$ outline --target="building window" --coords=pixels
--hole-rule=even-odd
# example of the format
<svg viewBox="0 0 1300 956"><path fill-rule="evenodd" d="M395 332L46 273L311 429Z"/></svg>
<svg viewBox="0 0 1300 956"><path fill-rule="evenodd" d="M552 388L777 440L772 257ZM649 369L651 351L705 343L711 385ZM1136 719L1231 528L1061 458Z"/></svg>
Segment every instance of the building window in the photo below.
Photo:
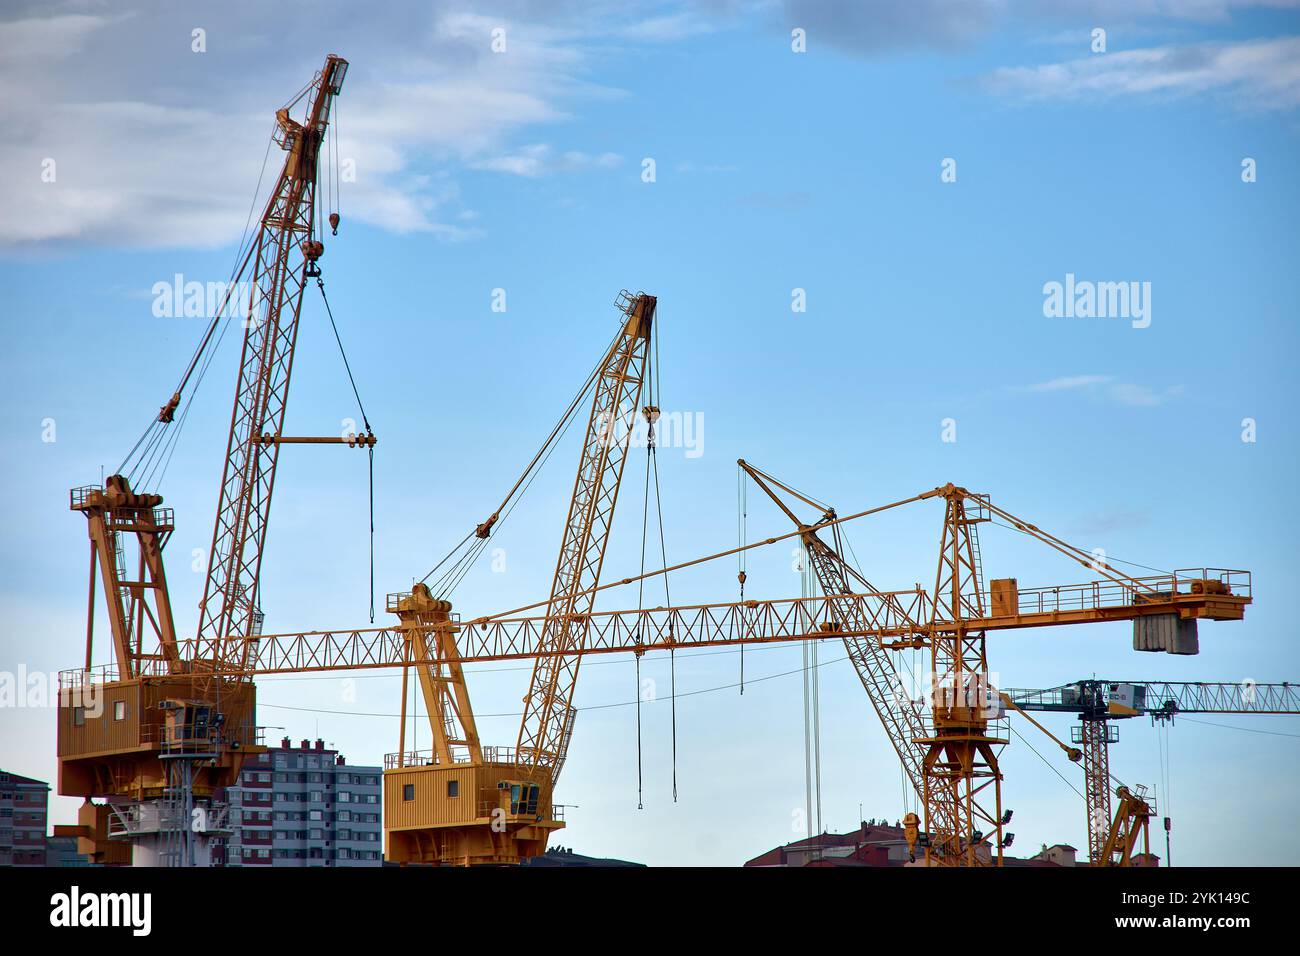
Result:
<svg viewBox="0 0 1300 956"><path fill-rule="evenodd" d="M403 801L412 801L414 798L414 786L411 782L403 785Z"/></svg>
<svg viewBox="0 0 1300 956"><path fill-rule="evenodd" d="M115 721L120 721L125 719L126 715L126 702L121 700L114 702L113 717Z"/></svg>
<svg viewBox="0 0 1300 956"><path fill-rule="evenodd" d="M73 711L73 721L75 726L84 726L85 722L85 708L81 707L76 707Z"/></svg>
<svg viewBox="0 0 1300 956"><path fill-rule="evenodd" d="M450 798L458 797L459 793L459 780L449 780L447 783L447 796Z"/></svg>

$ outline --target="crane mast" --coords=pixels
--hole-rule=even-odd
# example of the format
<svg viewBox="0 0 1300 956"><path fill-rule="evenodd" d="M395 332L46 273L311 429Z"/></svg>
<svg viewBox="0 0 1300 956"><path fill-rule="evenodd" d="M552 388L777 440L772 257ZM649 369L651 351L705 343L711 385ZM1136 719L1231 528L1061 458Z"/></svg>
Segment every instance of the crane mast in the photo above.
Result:
<svg viewBox="0 0 1300 956"><path fill-rule="evenodd" d="M263 214L253 250L254 269L248 315L199 622L199 664L223 661L228 653L243 654L243 639L260 629L259 580L304 290L309 278L319 275L316 265L324 246L316 237L315 213L318 163L334 97L340 92L348 63L331 54L309 90L310 102L303 124L291 118L287 107L277 111L276 141L287 154L276 185Z"/></svg>

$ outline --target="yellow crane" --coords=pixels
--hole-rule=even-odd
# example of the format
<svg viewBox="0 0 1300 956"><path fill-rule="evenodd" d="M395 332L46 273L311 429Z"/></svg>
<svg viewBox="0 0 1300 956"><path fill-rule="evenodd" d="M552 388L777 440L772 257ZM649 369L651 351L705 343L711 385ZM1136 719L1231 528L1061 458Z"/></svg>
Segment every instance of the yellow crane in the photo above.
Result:
<svg viewBox="0 0 1300 956"><path fill-rule="evenodd" d="M986 649L986 632L1003 629L1122 620L1134 620L1136 646L1147 647L1163 635L1173 651L1187 650L1197 619L1240 620L1251 597L1249 572L1208 570L1141 579L1123 574L1082 549L1069 544L960 486L948 484L884 508L930 499L942 500L945 509L933 592L908 608L900 604L893 609L900 620L892 627L873 626L851 599L851 580L870 593L876 590L843 558L836 512L742 460L737 465L795 524L823 593L837 605L831 630L846 627L860 636L844 638L849 656L919 798L929 839L924 858L929 865L977 865L1002 861L1004 823L998 751L1009 741L1001 725L1001 700L990 680ZM1103 576L1103 580L1080 587L1020 590L1015 578L994 579L985 590L977 525L995 518ZM914 647L929 651L929 704L925 709L908 695L887 651ZM821 512L814 522L801 521L786 499ZM919 841L921 821L909 814L907 833ZM823 529L833 535L833 545L818 536Z"/></svg>
<svg viewBox="0 0 1300 956"><path fill-rule="evenodd" d="M931 864L977 863L991 833L998 860L1002 848L998 717L988 715L987 630L1131 619L1149 641L1160 641L1173 620L1173 641L1187 643L1187 622L1240 619L1249 600L1249 573L1213 570L1151 579L1130 578L1101 565L1103 581L1020 591L1014 579L996 579L985 592L976 525L994 515L1087 566L1097 565L1085 554L953 484L843 518L742 461L741 466L793 520L797 530L756 543L755 548L797 537L807 549L823 591L821 597L600 612L593 609L597 592L747 550L750 545L607 584L600 578L633 423L639 410L653 429L658 409L641 403L656 309L654 296L622 294L620 328L585 386L498 509L469 533L441 578L388 598L397 627L263 635L259 595L260 572L279 449L286 443L337 443L373 450L373 432L330 438L285 436L283 426L304 287L318 272L324 247L317 215L317 179L333 98L340 93L348 62L332 54L301 94L278 112L275 140L286 154L278 180L230 288L251 276L242 356L197 635L182 641L173 620L161 554L175 523L161 496L147 486L173 446L167 436L194 375L201 377L227 303L223 302L177 388L126 460L143 473L143 486L126 464L101 485L74 489L70 506L86 516L92 550L85 666L61 675L59 722L60 793L85 797L79 834L97 862L122 862L124 846L142 862L199 864L225 829L220 794L236 780L244 755L257 747L254 678L258 674L386 667L415 670L433 734L429 752L406 751L407 681L403 685L400 749L385 760L385 827L388 858L404 862L511 863L539 853L564 819L551 798L573 733L573 698L580 662L587 654L841 638L925 808ZM460 623L447 598L589 394L586 433L549 597L542 603ZM935 588L880 592L843 561L837 542L841 523L932 497L946 503ZM462 669L468 662L512 659L535 662L515 747L487 747L480 742ZM928 649L936 684L927 710L903 696L886 652L910 647ZM116 664L93 669L96 580L103 583ZM820 510L821 518L805 524L782 502L778 490ZM135 570L129 574L124 544L135 540Z"/></svg>
<svg viewBox="0 0 1300 956"><path fill-rule="evenodd" d="M1139 578L1128 577L967 490L949 484L843 517L819 505L819 518L757 542L589 588L588 595L792 539L802 540L824 592L812 598L744 601L631 610L592 611L571 619L563 643L556 642L551 600L493 615L458 621L447 604L429 608L427 589L389 599L402 621L397 627L262 635L250 641L249 673L268 674L384 668L431 668L452 691L429 706L430 715L468 716L462 667L472 663L841 638L925 811L925 820L911 819L909 829L932 865L999 862L1004 841L997 752L1006 741L1006 720L988 675L983 639L985 631L1108 621L1131 621L1143 639L1177 621L1240 620L1250 600L1250 572L1207 568ZM510 752L483 748L483 765L498 764L497 793L480 785L477 816L469 823L446 806L420 808L402 775L441 781L440 800L458 764L448 766L432 754L393 754L385 775L385 816L388 844L396 859L462 862L488 859L488 853L443 856L425 830L471 828L521 858L539 850L562 819L546 798L547 775L526 776ZM932 498L945 503L935 589L877 590L840 556L839 529L842 524ZM1014 579L995 579L987 591L978 582L978 546L968 538L975 518L990 515L1102 574L1100 580L1021 589ZM935 675L927 704L912 700L888 653L907 648L929 650ZM793 517L778 491L811 503L768 474L742 465ZM515 786L539 787L537 810L518 806ZM410 613L423 604L431 613L417 619Z"/></svg>
<svg viewBox="0 0 1300 956"><path fill-rule="evenodd" d="M317 184L334 98L340 93L348 61L331 54L310 83L276 115L275 141L286 154L262 216L206 332L176 388L118 470L101 484L73 489L69 506L86 517L91 555L84 667L62 673L58 725L59 793L85 798L78 827L82 850L97 862L188 865L209 862L214 839L228 832L221 794L237 778L244 755L256 747L255 690L244 669L247 640L260 631L259 579L279 450L283 443L341 443L373 449L373 433L336 438L284 437L282 432L304 290L323 253ZM196 641L180 649L163 564L163 550L174 529L173 512L148 485L160 480L189 406L181 407L190 384L202 378L223 322L231 322L231 311L245 315L243 346ZM97 580L101 585L113 647L113 666L93 668Z"/></svg>
<svg viewBox="0 0 1300 956"><path fill-rule="evenodd" d="M534 667L516 746L483 748L479 741L457 648L450 601L434 596L423 582L409 594L391 595L389 605L402 621L404 653L421 658L435 648L442 660L416 665L434 744L430 752L407 754L404 744L407 719L406 684L403 680L402 733L398 753L387 758L384 779L385 858L399 863L476 864L514 863L544 851L550 832L563 827L562 812L553 806L552 795L571 737L575 712L572 703L581 657L580 650L600 577L632 431L645 379L656 306L654 295L622 293L618 298L620 329L579 396L502 503L473 533L477 542L485 541L539 462L544 458L587 391L593 395L546 614L539 628Z"/></svg>

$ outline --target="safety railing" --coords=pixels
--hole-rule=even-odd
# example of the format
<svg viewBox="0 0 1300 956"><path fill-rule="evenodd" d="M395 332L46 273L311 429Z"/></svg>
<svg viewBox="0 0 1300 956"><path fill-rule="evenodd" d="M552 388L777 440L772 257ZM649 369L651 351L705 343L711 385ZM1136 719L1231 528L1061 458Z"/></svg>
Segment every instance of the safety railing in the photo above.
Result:
<svg viewBox="0 0 1300 956"><path fill-rule="evenodd" d="M442 761L436 751L428 749L389 753L385 754L384 761L385 770L401 767L447 766L468 764L473 762L472 756L464 745L453 745L451 752L452 759L449 763ZM487 745L482 747L483 763L500 764L515 763L516 748L508 746Z"/></svg>
<svg viewBox="0 0 1300 956"><path fill-rule="evenodd" d="M79 510L85 507L86 504L93 495L102 493L103 489L102 485L89 485L70 489L70 508L73 510Z"/></svg>
<svg viewBox="0 0 1300 956"><path fill-rule="evenodd" d="M522 817L531 820L539 815L544 819L559 822L565 822L565 805L553 804L549 815L539 806L533 814L522 813L510 814L508 805L494 801L480 801L477 806L477 814L479 818L491 818L499 811L507 816Z"/></svg>
<svg viewBox="0 0 1300 956"><path fill-rule="evenodd" d="M1251 575L1250 571L1210 568L1176 570L1171 574L1139 577L1126 581L1102 580L1070 585L1023 588L1018 589L1018 614L1033 614L1080 611L1125 607L1147 602L1197 594L1221 594L1251 599ZM992 607L992 596L990 592L986 596L986 607Z"/></svg>

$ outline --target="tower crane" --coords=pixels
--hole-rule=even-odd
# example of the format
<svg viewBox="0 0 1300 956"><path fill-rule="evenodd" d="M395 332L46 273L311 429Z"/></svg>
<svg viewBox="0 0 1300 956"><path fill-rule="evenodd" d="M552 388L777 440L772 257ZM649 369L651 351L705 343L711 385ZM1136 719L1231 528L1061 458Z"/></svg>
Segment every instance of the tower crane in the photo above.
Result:
<svg viewBox="0 0 1300 956"><path fill-rule="evenodd" d="M1141 788L1130 789L1116 782L1110 771L1109 746L1118 741L1118 728L1111 722L1147 715L1155 722L1171 722L1180 714L1300 714L1300 693L1295 683L1259 683L1252 680L1235 683L1111 681L1093 678L1048 689L1009 689L1001 692L1009 707L1022 711L1078 714L1079 723L1071 728L1072 743L1078 744L1085 780L1084 790L1089 853L1093 866L1129 865L1138 836L1148 845L1147 826L1155 808ZM1120 800L1112 810L1112 794Z"/></svg>
<svg viewBox="0 0 1300 956"><path fill-rule="evenodd" d="M373 450L374 433L336 438L286 437L282 433L304 289L309 279L320 277L318 262L324 250L317 214L319 173L333 100L340 93L349 63L331 54L309 84L277 114L273 139L285 153L277 180L220 305L180 381L119 469L101 485L73 489L69 505L87 518L91 557L84 667L61 674L58 737L60 794L85 797L77 828L83 847L97 862L192 865L210 861L214 840L228 831L221 791L236 780L244 755L256 748L255 689L244 669L248 640L260 630L259 578L280 445L287 443L340 443ZM160 478L189 408L187 390L202 378L233 305L243 308L245 334L196 641L179 645L161 552L175 528L172 509L162 507L163 496L139 487ZM97 580L102 583L115 663L96 672L93 667ZM137 560L129 567L126 546L133 537Z"/></svg>
<svg viewBox="0 0 1300 956"><path fill-rule="evenodd" d="M588 588L586 596L794 538L804 541L824 592L812 598L744 601L677 607L585 612L562 647L555 639L553 600L463 621L422 584L408 594L389 596L401 622L397 627L261 635L249 640L248 674L274 674L401 667L430 669L425 699L435 727L433 752L400 752L385 759L385 823L390 859L455 862L520 859L545 847L543 838L563 823L558 808L548 803L551 776L522 768L508 748L479 748L473 730L438 734L446 716L463 721L469 713L462 668L471 663L841 638L926 811L927 863L980 863L987 825L1000 855L1004 817L997 798L1001 775L995 759L1005 723L979 642L985 631L1128 620L1143 639L1172 620L1240 620L1251 599L1250 572L1207 568L1133 579L1102 565L1100 581L1020 589L1014 579L996 579L986 594L971 571L978 546L960 541L975 514L997 515L1014 528L1097 570L1096 559L963 489L947 485L843 517L819 505L820 519L751 544ZM933 497L946 502L936 597L920 586L898 591L878 591L840 556L840 525ZM909 696L887 652L914 647L930 648L936 640L947 645L934 653L937 678L927 710ZM476 841L482 852L443 853L435 829L475 834L454 839ZM779 499L778 489L810 502L752 466L742 466ZM925 842L919 818L909 826L916 841ZM466 743L460 755L440 742ZM538 786L538 804L531 810L531 787Z"/></svg>
<svg viewBox="0 0 1300 956"><path fill-rule="evenodd" d="M1134 578L1113 569L1092 555L1018 518L981 496L951 483L896 504L935 498L946 504L934 590L915 615L908 615L906 631L865 633L863 639L844 639L849 656L920 800L929 837L925 861L931 865L977 865L985 861L979 847L990 840L992 862L1001 863L1004 819L997 753L1008 741L1001 733L1001 701L989 682L985 634L994 629L1133 619L1135 647L1149 647L1163 639L1174 653L1194 647L1196 619L1239 620L1249 599L1249 573L1226 571L1155 580ZM1082 589L1021 591L1015 578L995 579L985 592L977 525L996 518L1085 566L1099 571L1104 579ZM840 554L836 512L742 460L737 465L795 524L821 589L829 600L850 592L849 580L867 584ZM896 689L903 685L886 652L906 648L928 649L931 664L929 714ZM821 511L816 523L802 522L781 495ZM920 841L920 820L910 813L904 823L910 842ZM817 536L823 528L834 534L834 546ZM841 599L846 622L855 605ZM1184 594L1200 606L1178 606Z"/></svg>
<svg viewBox="0 0 1300 956"><path fill-rule="evenodd" d="M657 303L654 296L621 294L619 330L580 394L499 508L469 534L443 578L388 597L396 627L263 635L259 580L281 445L333 442L373 450L373 431L334 438L285 436L283 430L304 288L320 274L319 170L334 101L349 65L332 54L310 83L276 115L275 141L286 153L278 179L223 302L174 392L118 470L101 485L73 489L69 503L88 520L90 567L85 666L60 674L59 729L60 793L85 797L78 834L96 862L124 862L124 848L139 863L202 863L226 828L222 791L236 780L245 754L257 749L254 678L259 674L382 667L415 669L433 735L429 751L406 750L407 680L403 681L400 749L384 761L386 857L400 862L503 863L539 854L564 817L551 798L574 730L574 691L581 658L589 654L841 638L925 808L929 864L979 863L987 826L1001 861L1000 719L989 683L984 634L990 630L1131 619L1139 645L1194 653L1196 620L1237 620L1250 602L1250 572L1209 569L1138 579L1124 575L952 483L845 518L741 461L740 466L781 508L797 528L752 546L798 537L807 550L823 593L820 597L602 612L593 609L599 591L736 553L728 551L610 583L600 579L634 419L639 409L653 429L657 408L642 403ZM177 634L162 558L175 518L150 485L188 412L187 392L201 380L231 297L247 285L247 320L197 632L184 640ZM509 511L587 394L593 398L549 597L538 604L462 623L449 602L450 590ZM946 502L935 588L879 592L841 556L840 524L931 497ZM994 516L1101 574L1104 580L1020 591L1014 578L993 580L986 592L976 525ZM534 664L515 747L484 746L479 738L463 673L467 662L529 658ZM927 708L909 698L887 653L905 647L929 650L935 682ZM103 586L115 664L94 670L96 584ZM820 518L802 523L781 495L818 510ZM125 547L134 540L133 568Z"/></svg>

